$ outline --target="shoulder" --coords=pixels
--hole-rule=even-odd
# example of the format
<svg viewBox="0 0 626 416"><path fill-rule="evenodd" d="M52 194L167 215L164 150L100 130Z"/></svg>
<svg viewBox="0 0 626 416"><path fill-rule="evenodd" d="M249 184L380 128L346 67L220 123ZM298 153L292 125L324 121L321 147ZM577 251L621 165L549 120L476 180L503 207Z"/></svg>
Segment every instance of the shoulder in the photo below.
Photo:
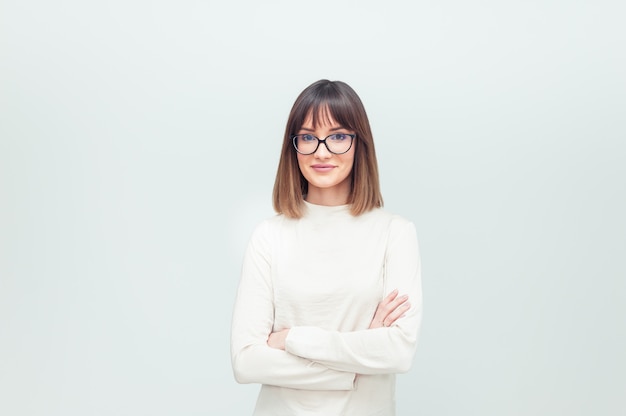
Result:
<svg viewBox="0 0 626 416"><path fill-rule="evenodd" d="M281 214L277 214L266 218L257 224L253 229L251 237L252 240L264 239L268 239L274 234L283 226L285 222L292 221Z"/></svg>
<svg viewBox="0 0 626 416"><path fill-rule="evenodd" d="M387 241L391 244L395 241L417 240L417 233L415 225L413 221L401 215L388 211L383 208L377 208L363 215L369 216L371 223L371 228L378 228L385 233Z"/></svg>
<svg viewBox="0 0 626 416"><path fill-rule="evenodd" d="M386 235L387 255L398 255L398 253L403 253L413 258L419 258L419 247L420 245L416 227L413 221L403 216L385 210L380 208L372 214L385 221L386 227Z"/></svg>
<svg viewBox="0 0 626 416"><path fill-rule="evenodd" d="M256 253L270 256L276 241L277 230L281 221L282 216L276 214L275 216L269 217L261 221L254 226L248 240L247 247L248 253Z"/></svg>
<svg viewBox="0 0 626 416"><path fill-rule="evenodd" d="M399 228L414 227L413 222L407 218L403 216L390 212L383 208L376 208L363 215L368 217L374 221L386 223L391 228Z"/></svg>

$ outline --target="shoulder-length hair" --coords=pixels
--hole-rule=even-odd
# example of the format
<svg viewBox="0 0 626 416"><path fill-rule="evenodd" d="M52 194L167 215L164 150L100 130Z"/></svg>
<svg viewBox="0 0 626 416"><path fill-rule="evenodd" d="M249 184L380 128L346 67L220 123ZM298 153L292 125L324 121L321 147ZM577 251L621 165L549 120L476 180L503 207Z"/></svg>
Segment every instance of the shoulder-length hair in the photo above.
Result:
<svg viewBox="0 0 626 416"><path fill-rule="evenodd" d="M384 205L380 189L377 161L371 129L365 109L358 95L349 85L340 81L331 81L323 79L312 84L302 91L295 101L289 115L284 135L281 153L273 191L273 206L275 211L290 218L301 218L305 210L304 198L308 190L308 183L299 169L296 152L292 142L292 136L298 133L308 115L311 115L313 124L316 128L322 120L331 118L344 127L356 133L354 163L350 174L351 189L348 201L352 215L358 215Z"/></svg>

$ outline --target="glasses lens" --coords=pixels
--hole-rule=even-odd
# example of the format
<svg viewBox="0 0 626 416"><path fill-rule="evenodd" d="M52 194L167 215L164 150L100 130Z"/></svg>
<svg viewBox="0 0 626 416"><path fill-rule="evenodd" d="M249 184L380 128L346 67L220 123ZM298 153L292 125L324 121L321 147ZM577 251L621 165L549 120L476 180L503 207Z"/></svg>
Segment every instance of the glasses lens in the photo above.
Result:
<svg viewBox="0 0 626 416"><path fill-rule="evenodd" d="M334 134L327 137L325 141L329 150L333 153L339 154L344 153L348 151L351 145L352 141L352 137L347 134Z"/></svg>
<svg viewBox="0 0 626 416"><path fill-rule="evenodd" d="M294 136L294 144L299 153L308 154L315 152L318 145L318 140L315 136L308 134L303 134Z"/></svg>

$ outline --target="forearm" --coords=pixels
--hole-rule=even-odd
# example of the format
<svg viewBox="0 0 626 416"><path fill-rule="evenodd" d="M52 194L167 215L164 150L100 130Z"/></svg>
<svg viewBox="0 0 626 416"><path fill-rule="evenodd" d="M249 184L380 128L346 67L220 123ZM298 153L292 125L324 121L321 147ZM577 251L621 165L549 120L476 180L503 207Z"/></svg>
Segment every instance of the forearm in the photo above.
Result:
<svg viewBox="0 0 626 416"><path fill-rule="evenodd" d="M354 386L355 373L333 370L323 365L292 354L288 352L272 348L266 345L250 345L233 355L233 367L235 378L239 383L258 383L305 390L352 390Z"/></svg>
<svg viewBox="0 0 626 416"><path fill-rule="evenodd" d="M298 356L321 364L333 370L354 372L361 374L373 374L400 373L408 371L412 363L417 343L417 325L410 329L405 326L397 326L342 333L335 331L329 331L314 327L297 327L291 328L286 340L286 351Z"/></svg>

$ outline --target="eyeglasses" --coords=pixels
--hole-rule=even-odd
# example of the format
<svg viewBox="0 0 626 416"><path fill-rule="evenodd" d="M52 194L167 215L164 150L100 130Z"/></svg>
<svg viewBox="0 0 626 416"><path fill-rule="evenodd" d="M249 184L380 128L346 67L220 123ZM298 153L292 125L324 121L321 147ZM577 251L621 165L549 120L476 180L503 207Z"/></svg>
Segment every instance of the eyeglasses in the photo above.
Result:
<svg viewBox="0 0 626 416"><path fill-rule="evenodd" d="M309 155L315 153L319 147L320 143L324 143L329 152L335 154L343 154L349 151L357 134L349 134L340 133L327 136L325 139L320 139L313 135L309 134L292 135L293 144L297 152L304 155Z"/></svg>

